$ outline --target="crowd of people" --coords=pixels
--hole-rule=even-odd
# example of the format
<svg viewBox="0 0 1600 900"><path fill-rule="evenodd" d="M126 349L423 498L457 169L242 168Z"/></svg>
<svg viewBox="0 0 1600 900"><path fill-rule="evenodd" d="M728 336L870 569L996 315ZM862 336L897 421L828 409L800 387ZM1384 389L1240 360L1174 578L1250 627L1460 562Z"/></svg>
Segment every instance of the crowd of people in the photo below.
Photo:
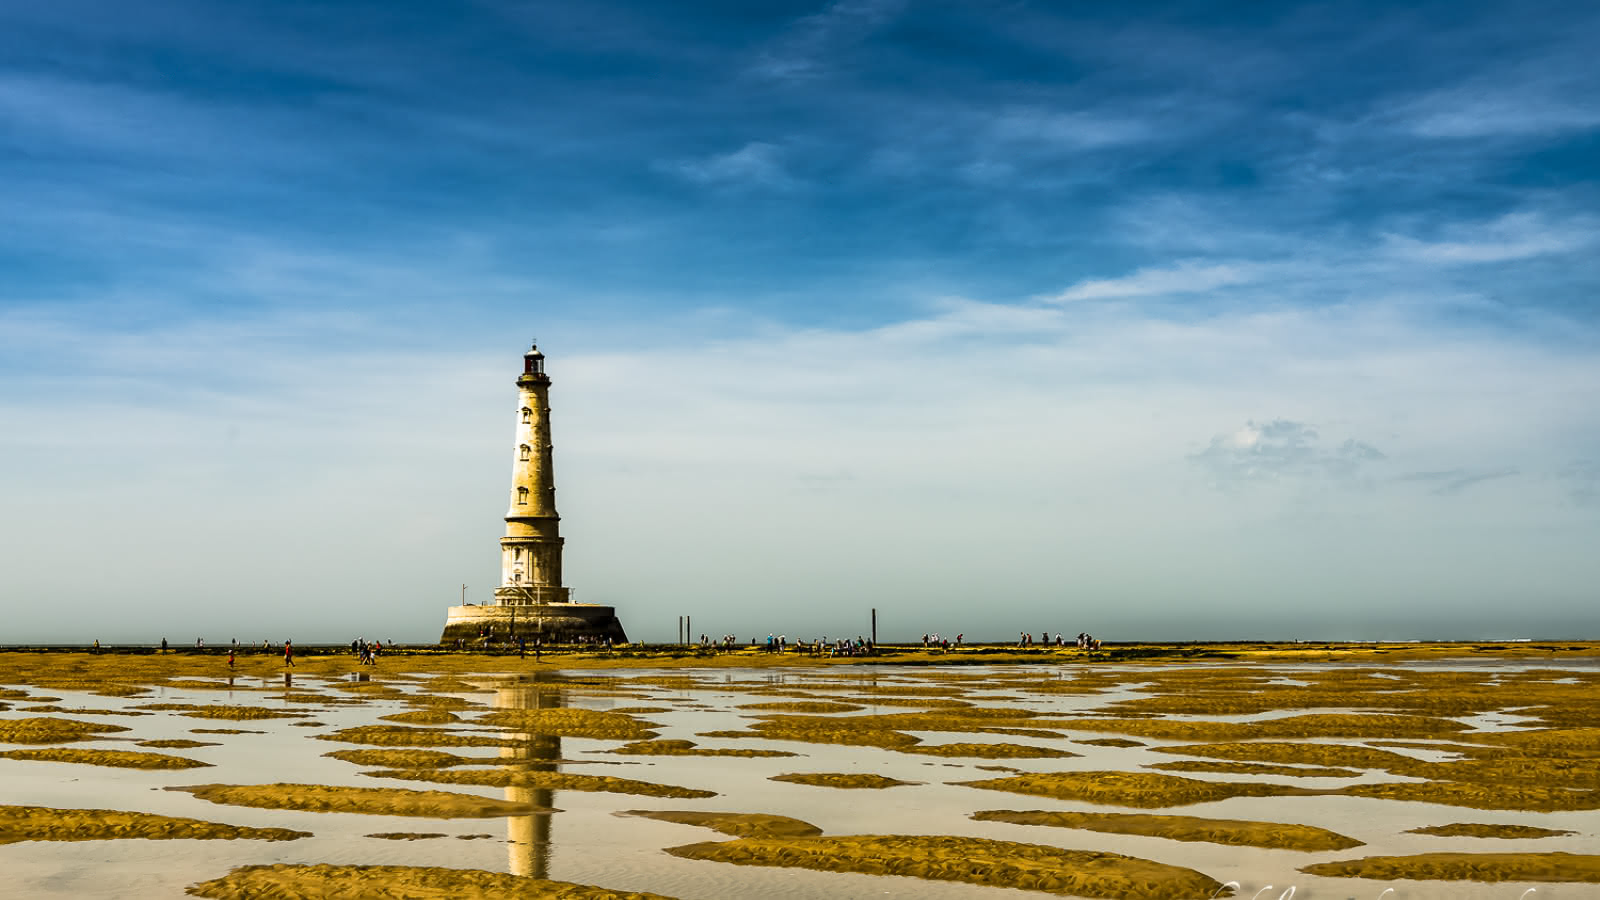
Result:
<svg viewBox="0 0 1600 900"><path fill-rule="evenodd" d="M826 635L807 641L802 640L792 644L784 634L769 633L764 640L751 639L746 646L767 652L783 654L791 650L813 656L848 656L871 655L876 648L875 641L865 637L829 639ZM511 645L525 656L529 642L525 637L499 633L492 628L480 629L478 645ZM350 651L362 665L375 665L386 645L381 641L368 642L364 637L351 640ZM1018 649L1038 646L1065 648L1068 640L1061 634L1044 631L1037 638L1029 632L1019 632ZM920 636L924 650L940 650L945 652L965 646L963 632L950 639L934 631ZM703 633L699 635L698 648L715 652L732 652L740 646L737 636L729 633L715 638ZM610 649L615 645L610 638L593 635L570 636L550 635L554 643ZM1081 631L1073 642L1077 650L1101 650L1101 640ZM256 649L254 645L242 645L234 638L228 652L229 666L233 666L236 653ZM294 666L292 643L286 640L283 645L285 666ZM272 643L264 640L260 643L258 652L272 652ZM203 638L196 638L195 649L204 653L206 646ZM467 649L468 641L457 638L453 645L458 649ZM535 654L546 644L552 640L534 640ZM160 646L162 653L169 650L168 640L163 637ZM97 640L92 649L97 652L100 644ZM395 645L391 639L388 643L391 650Z"/></svg>
<svg viewBox="0 0 1600 900"><path fill-rule="evenodd" d="M1061 647L1066 646L1065 639L1061 633L1055 633L1053 641L1048 631L1041 632L1040 639L1036 642L1031 633L1019 632L1018 648L1025 648L1037 645ZM1086 633L1079 633L1076 639L1075 648L1081 650L1101 650L1101 641L1093 636Z"/></svg>
<svg viewBox="0 0 1600 900"><path fill-rule="evenodd" d="M380 640L369 644L363 636L362 638L353 639L350 645L352 654L358 657L358 663L364 665L376 665L377 660L383 649L383 644ZM392 648L394 642L391 639L390 644Z"/></svg>

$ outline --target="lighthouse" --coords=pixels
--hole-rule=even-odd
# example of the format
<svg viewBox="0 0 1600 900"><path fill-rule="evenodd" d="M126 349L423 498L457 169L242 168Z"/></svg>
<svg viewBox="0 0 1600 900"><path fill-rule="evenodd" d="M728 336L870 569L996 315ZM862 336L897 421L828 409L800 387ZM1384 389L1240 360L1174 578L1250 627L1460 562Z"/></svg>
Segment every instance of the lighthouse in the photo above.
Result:
<svg viewBox="0 0 1600 900"><path fill-rule="evenodd" d="M500 605L568 603L571 593L562 586L562 539L559 534L559 516L556 510L549 400L550 378L544 371L546 359L535 343L525 355L523 372L516 381L519 395L511 485L505 535L501 538L502 580L494 595Z"/></svg>
<svg viewBox="0 0 1600 900"><path fill-rule="evenodd" d="M562 555L564 545L556 505L549 395L551 380L545 369L545 357L535 343L523 356L522 371L516 379L518 402L514 430L512 472L504 534L500 539L501 579L490 604L450 607L441 641L448 644L460 639L470 643L490 643L518 638L551 642L594 640L627 641L613 606L573 603L571 590L563 584Z"/></svg>

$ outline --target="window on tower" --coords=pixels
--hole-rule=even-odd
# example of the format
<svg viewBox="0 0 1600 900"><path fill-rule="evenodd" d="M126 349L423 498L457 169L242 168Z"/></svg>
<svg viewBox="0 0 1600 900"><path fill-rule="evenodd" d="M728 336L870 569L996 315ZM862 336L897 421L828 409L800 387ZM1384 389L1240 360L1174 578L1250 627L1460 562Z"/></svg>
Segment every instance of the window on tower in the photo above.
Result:
<svg viewBox="0 0 1600 900"><path fill-rule="evenodd" d="M527 505L528 499L529 489L525 487L520 487L517 489L518 505Z"/></svg>
<svg viewBox="0 0 1600 900"><path fill-rule="evenodd" d="M520 461L525 462L529 461L531 457L531 449L529 445L523 444L520 448Z"/></svg>
<svg viewBox="0 0 1600 900"><path fill-rule="evenodd" d="M531 415L532 411L531 408L525 407L521 409L521 420L522 424L531 424Z"/></svg>

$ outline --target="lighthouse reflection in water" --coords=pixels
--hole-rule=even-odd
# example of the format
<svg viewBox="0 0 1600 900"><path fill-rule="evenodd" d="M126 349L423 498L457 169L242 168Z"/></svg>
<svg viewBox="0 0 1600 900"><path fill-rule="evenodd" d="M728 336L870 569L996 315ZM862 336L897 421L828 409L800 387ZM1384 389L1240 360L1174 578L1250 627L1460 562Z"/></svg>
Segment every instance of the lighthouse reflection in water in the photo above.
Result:
<svg viewBox="0 0 1600 900"><path fill-rule="evenodd" d="M511 874L542 879L548 878L552 812L510 817L508 823L509 870ZM495 709L522 710L561 708L564 704L560 689L545 677L536 675L523 682L509 685L497 682L494 703ZM514 733L508 736L517 744L500 748L501 759L515 760L517 767L529 771L555 772L561 755L560 737L551 735ZM512 786L505 788L505 799L548 809L552 807L553 790Z"/></svg>

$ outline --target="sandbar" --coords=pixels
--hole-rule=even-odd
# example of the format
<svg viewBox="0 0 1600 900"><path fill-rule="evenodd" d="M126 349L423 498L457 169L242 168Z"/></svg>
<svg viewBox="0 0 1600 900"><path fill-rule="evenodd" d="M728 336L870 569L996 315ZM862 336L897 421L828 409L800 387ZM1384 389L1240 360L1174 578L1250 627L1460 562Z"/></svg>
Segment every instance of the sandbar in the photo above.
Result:
<svg viewBox="0 0 1600 900"><path fill-rule="evenodd" d="M1039 845L956 836L868 836L777 838L747 838L723 842L708 842L670 848L666 852L682 858L748 865L795 867L825 871L904 876L1117 900L1173 900L1227 895L1223 885L1194 870L1111 853L1067 850Z"/></svg>
<svg viewBox="0 0 1600 900"><path fill-rule="evenodd" d="M1164 815L1067 812L1063 811L1014 811L992 810L973 813L974 820L1082 829L1110 833L1150 836L1189 842L1202 842L1311 852L1348 849L1362 845L1361 841L1315 826L1255 821Z"/></svg>
<svg viewBox="0 0 1600 900"><path fill-rule="evenodd" d="M438 791L422 791L394 788L367 788L320 785L275 783L254 785L216 784L170 787L166 790L186 792L213 803L257 808L440 818L478 818L526 815L553 811L548 808L473 795Z"/></svg>
<svg viewBox="0 0 1600 900"><path fill-rule="evenodd" d="M188 894L219 900L242 900L267 896L289 900L484 900L503 897L546 898L550 900L673 900L662 895L621 891L605 888L477 870L401 866L303 865L280 864L268 866L248 866L233 870L229 875L188 887Z"/></svg>

